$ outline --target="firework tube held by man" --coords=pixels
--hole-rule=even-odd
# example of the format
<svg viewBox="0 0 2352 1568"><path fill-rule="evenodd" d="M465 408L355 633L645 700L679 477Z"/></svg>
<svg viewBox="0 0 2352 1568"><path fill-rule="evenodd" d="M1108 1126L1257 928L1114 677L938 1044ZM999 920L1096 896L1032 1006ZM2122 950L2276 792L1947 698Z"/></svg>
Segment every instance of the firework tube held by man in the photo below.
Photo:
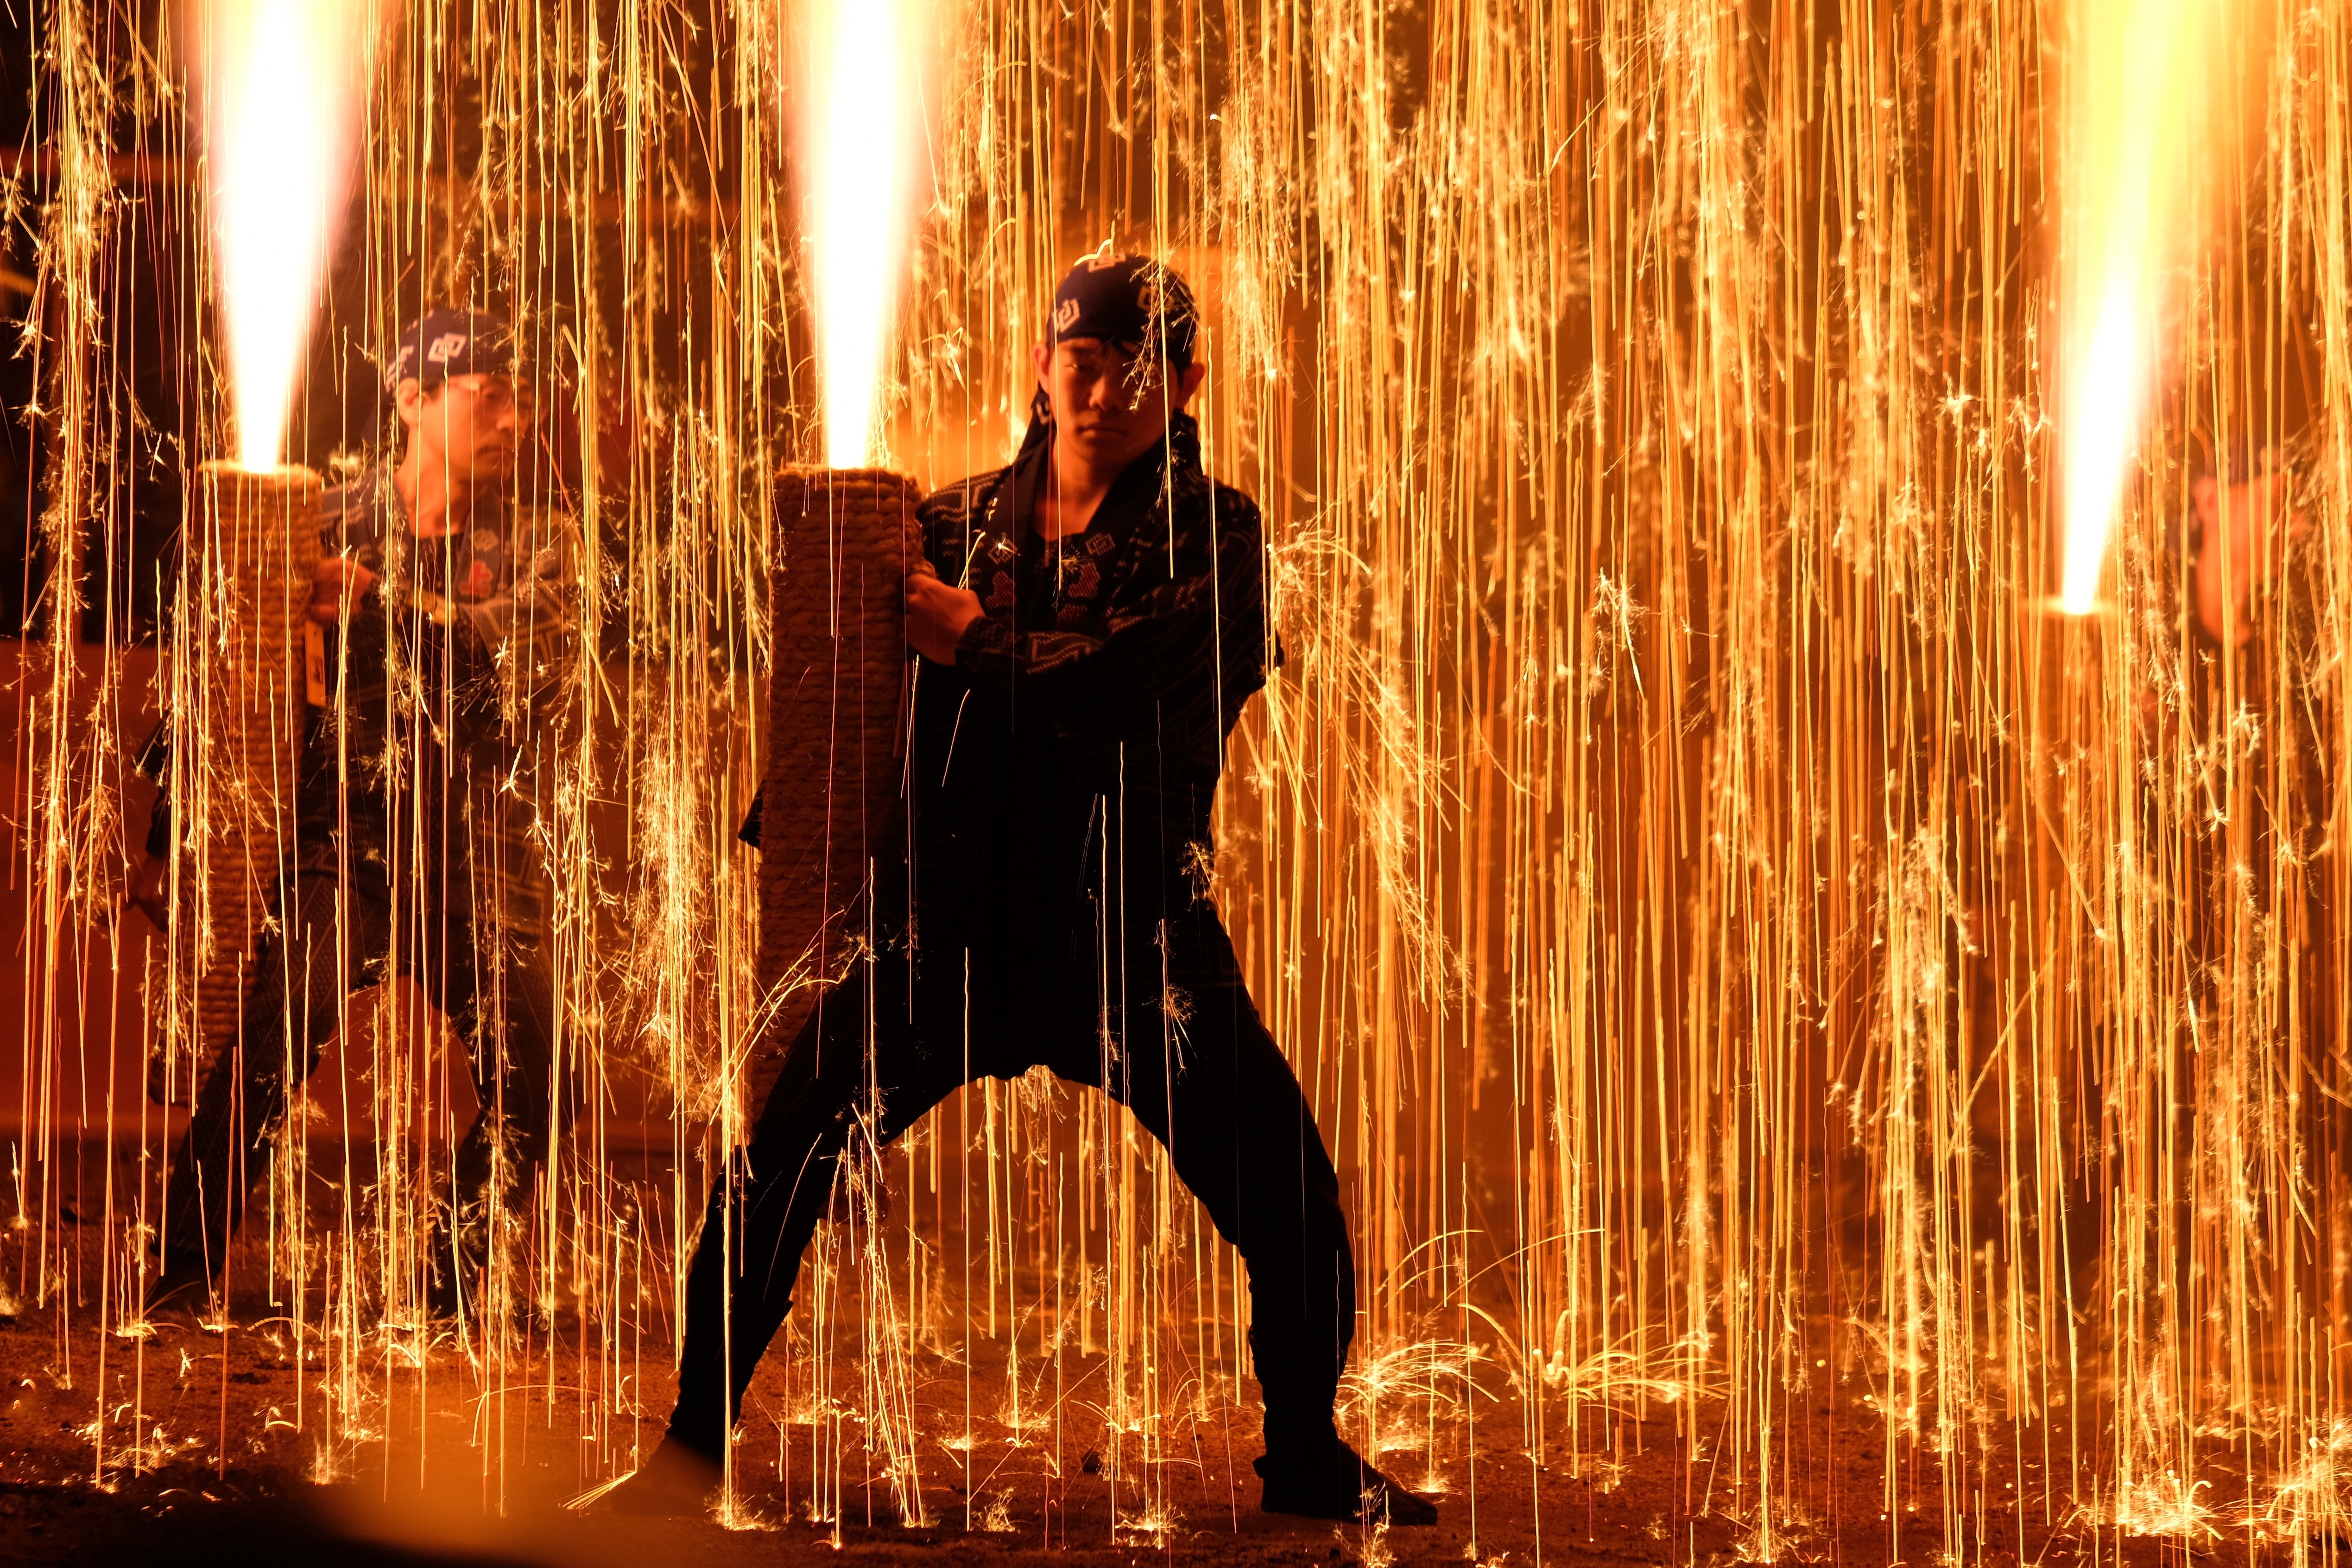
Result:
<svg viewBox="0 0 2352 1568"><path fill-rule="evenodd" d="M155 1043L158 1098L168 1101L232 1040L254 973L250 962L292 838L289 829L301 715L301 626L319 553L311 520L323 485L317 473L297 466L253 469L220 459L201 465L184 531L192 570L188 589L205 616L211 635L184 639L186 750L198 763L180 782L191 826L183 868L183 919L169 921L168 857L152 854L146 875L133 879L132 896L166 931L171 972L192 988L189 1006L171 1009ZM161 758L168 725L149 754Z"/></svg>
<svg viewBox="0 0 2352 1568"><path fill-rule="evenodd" d="M834 469L794 466L780 476L775 505L780 563L772 582L769 761L753 819L744 831L760 844L760 976L770 1009L747 1069L747 1104L762 1103L782 1068L782 1047L794 1039L829 985L855 961L866 932L864 891L877 868L907 863L902 781L905 758L905 695L910 674L903 593L910 573L927 573L914 481L883 469Z"/></svg>
<svg viewBox="0 0 2352 1568"><path fill-rule="evenodd" d="M1332 1410L1356 1316L1352 1250L1335 1171L1297 1079L1254 1005L1203 877L1226 740L1246 700L1265 684L1268 644L1260 517L1251 499L1205 475L1188 401L1202 383L1193 302L1181 279L1159 262L1105 250L1075 267L1058 287L1028 436L1011 467L948 486L919 509L925 557L903 576L907 639L920 656L904 769L912 860L875 868L866 959L822 993L785 1049L735 1171L716 1186L688 1277L678 1400L662 1443L613 1499L627 1511L694 1513L705 1506L754 1369L788 1311L803 1254L826 1213L853 1129L885 1145L974 1077L1016 1078L1035 1066L1113 1094L1168 1148L1175 1168L1245 1262L1252 1296L1252 1352L1265 1405L1263 1506L1274 1512L1430 1524L1436 1510L1362 1460L1338 1435Z"/></svg>

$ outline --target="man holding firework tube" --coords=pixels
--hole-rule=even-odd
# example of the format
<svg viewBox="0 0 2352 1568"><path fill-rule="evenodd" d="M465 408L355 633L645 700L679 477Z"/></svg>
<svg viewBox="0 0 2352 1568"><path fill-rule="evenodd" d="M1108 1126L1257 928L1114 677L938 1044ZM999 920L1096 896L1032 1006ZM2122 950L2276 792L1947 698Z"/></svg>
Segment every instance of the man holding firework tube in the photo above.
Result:
<svg viewBox="0 0 2352 1568"><path fill-rule="evenodd" d="M1058 286L1028 437L1011 467L943 489L919 510L929 566L906 578L908 639L921 657L910 742L912 876L878 878L872 976L830 991L789 1049L738 1168L732 1247L720 1217L731 1184L716 1190L688 1279L679 1399L662 1444L614 1499L626 1511L691 1512L702 1506L756 1364L786 1315L803 1254L831 1204L837 1166L857 1116L878 1105L876 1142L887 1142L976 1076L1016 1077L1036 1065L1114 1095L1168 1148L1177 1171L1247 1264L1252 1349L1266 1411L1263 1506L1317 1518L1433 1523L1436 1510L1362 1461L1337 1434L1332 1411L1356 1313L1352 1253L1335 1172L1293 1071L1258 1016L1206 885L1212 805L1229 734L1246 700L1265 684L1268 638L1260 517L1253 500L1202 471L1197 426L1183 409L1202 381L1193 302L1181 277L1153 260L1104 252L1079 263Z"/></svg>
<svg viewBox="0 0 2352 1568"><path fill-rule="evenodd" d="M227 1246L289 1101L346 1017L351 994L408 978L469 1042L482 1112L460 1147L427 1263L426 1299L440 1312L457 1312L486 1255L488 1196L545 1162L554 1128L552 989L541 941L545 921L522 783L557 721L561 670L573 634L565 586L577 563L569 531L546 513L511 504L512 480L533 412L530 390L516 378L510 330L497 315L435 309L406 333L386 383L406 440L401 461L325 493L320 505L320 560L309 616L320 631L297 786L291 866L270 931L254 956L242 1024L200 1079L191 1125L170 1169L162 1275L148 1300L151 1310L224 1295ZM132 897L160 923L169 915L157 891L171 837L166 794Z"/></svg>

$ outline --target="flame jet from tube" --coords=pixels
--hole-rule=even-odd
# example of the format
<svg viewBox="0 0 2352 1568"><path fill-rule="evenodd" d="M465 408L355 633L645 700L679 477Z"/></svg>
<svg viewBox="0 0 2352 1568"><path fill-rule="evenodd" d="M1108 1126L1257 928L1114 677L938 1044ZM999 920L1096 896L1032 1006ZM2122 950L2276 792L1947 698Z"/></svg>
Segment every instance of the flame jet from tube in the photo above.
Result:
<svg viewBox="0 0 2352 1568"><path fill-rule="evenodd" d="M919 78L915 51L923 16L919 0L811 0L801 13L809 25L801 136L802 169L808 195L817 343L827 463L835 468L861 468L875 459L885 351L901 279L912 193L912 156Z"/></svg>
<svg viewBox="0 0 2352 1568"><path fill-rule="evenodd" d="M2062 611L2084 616L2096 606L2105 555L2153 379L2154 353L2165 276L2179 251L2177 237L2185 219L2191 71L2201 52L2203 10L2215 0L2075 0L2068 100L2062 331L2065 346Z"/></svg>
<svg viewBox="0 0 2352 1568"><path fill-rule="evenodd" d="M194 70L215 229L216 274L239 465L254 471L275 468L282 456L289 410L329 252L347 194L358 121L356 79L366 16L357 0L199 0L188 11L195 45Z"/></svg>

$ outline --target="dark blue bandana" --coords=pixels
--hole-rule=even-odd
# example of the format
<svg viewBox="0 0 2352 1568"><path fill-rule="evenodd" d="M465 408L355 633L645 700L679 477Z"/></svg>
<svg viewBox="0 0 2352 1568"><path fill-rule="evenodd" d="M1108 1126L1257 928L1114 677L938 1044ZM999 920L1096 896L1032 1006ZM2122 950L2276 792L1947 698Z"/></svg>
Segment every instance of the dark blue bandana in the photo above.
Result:
<svg viewBox="0 0 2352 1568"><path fill-rule="evenodd" d="M425 393L432 392L450 377L470 374L513 374L515 367L513 334L504 317L492 312L443 307L427 310L401 338L384 377L387 393L395 390L403 380L416 378Z"/></svg>
<svg viewBox="0 0 2352 1568"><path fill-rule="evenodd" d="M1172 269L1149 257L1111 252L1107 247L1073 266L1056 289L1047 343L1088 337L1123 347L1142 362L1161 354L1171 373L1181 374L1192 362L1198 329L1196 304L1183 279Z"/></svg>

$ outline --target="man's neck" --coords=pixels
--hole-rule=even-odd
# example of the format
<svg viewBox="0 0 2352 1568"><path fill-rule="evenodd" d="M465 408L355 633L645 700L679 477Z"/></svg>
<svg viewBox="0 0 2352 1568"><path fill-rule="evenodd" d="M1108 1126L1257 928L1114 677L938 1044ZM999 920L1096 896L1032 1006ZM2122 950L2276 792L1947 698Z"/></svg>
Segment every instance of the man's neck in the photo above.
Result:
<svg viewBox="0 0 2352 1568"><path fill-rule="evenodd" d="M422 449L412 445L394 473L394 486L408 514L411 533L419 538L438 538L459 530L471 520L478 495L474 487L453 482L445 464L425 461Z"/></svg>
<svg viewBox="0 0 2352 1568"><path fill-rule="evenodd" d="M1104 499L1115 476L1101 476L1093 466L1072 455L1066 444L1056 441L1054 446L1047 481L1037 510L1036 524L1040 535L1050 540L1083 531Z"/></svg>
<svg viewBox="0 0 2352 1568"><path fill-rule="evenodd" d="M1074 447L1057 440L1053 443L1046 486L1037 506L1035 522L1040 535L1050 540L1083 532L1120 476L1151 451L1150 447L1121 462L1103 468L1088 462Z"/></svg>

